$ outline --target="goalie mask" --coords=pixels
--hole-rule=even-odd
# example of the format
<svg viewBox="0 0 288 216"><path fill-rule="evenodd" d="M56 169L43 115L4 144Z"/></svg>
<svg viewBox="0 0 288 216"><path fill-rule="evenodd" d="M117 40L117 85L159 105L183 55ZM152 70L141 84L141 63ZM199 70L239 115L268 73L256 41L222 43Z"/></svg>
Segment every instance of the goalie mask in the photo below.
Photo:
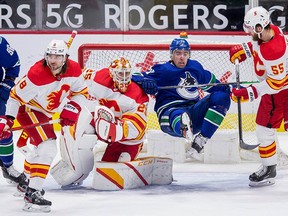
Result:
<svg viewBox="0 0 288 216"><path fill-rule="evenodd" d="M62 40L52 40L48 45L46 50L45 53L45 59L47 64L51 70L54 75L58 74L62 69L63 66L66 62L66 57L68 54L68 48L66 42L65 42Z"/></svg>
<svg viewBox="0 0 288 216"><path fill-rule="evenodd" d="M248 11L244 18L243 28L246 33L253 33L253 32L259 35L260 34L263 32L265 27L270 23L270 19L269 12L265 9L262 7L254 7ZM256 30L256 26L259 25L262 27L262 31L261 32L257 32Z"/></svg>
<svg viewBox="0 0 288 216"><path fill-rule="evenodd" d="M122 57L113 61L109 67L110 71L110 74L114 82L115 88L116 86L121 93L125 93L126 92L128 87L131 82L131 77L132 75L131 70L131 66L128 60Z"/></svg>
<svg viewBox="0 0 288 216"><path fill-rule="evenodd" d="M189 52L189 57L190 55L190 46L187 40L186 40L182 38L176 38L171 42L170 47L170 56L172 57L174 51L177 50L185 50Z"/></svg>

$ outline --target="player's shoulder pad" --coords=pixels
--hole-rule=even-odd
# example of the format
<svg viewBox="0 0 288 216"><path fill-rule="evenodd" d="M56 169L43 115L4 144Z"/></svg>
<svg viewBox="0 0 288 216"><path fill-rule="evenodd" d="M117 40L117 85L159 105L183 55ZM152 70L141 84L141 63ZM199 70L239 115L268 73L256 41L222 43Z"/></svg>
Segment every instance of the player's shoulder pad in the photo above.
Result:
<svg viewBox="0 0 288 216"><path fill-rule="evenodd" d="M79 77L82 73L81 67L80 67L79 63L74 61L70 59L67 59L66 65L67 63L67 69L65 73L64 72L63 77Z"/></svg>
<svg viewBox="0 0 288 216"><path fill-rule="evenodd" d="M138 103L140 104L145 103L149 101L149 97L148 96L144 91L139 85L132 81L130 85L129 85L127 90L125 94L127 96L133 99Z"/></svg>
<svg viewBox="0 0 288 216"><path fill-rule="evenodd" d="M44 66L43 63L44 59L42 59L35 63L29 70L27 74L28 79L34 84L38 86L45 85L51 83L55 81L55 78L50 70L51 69L47 66Z"/></svg>

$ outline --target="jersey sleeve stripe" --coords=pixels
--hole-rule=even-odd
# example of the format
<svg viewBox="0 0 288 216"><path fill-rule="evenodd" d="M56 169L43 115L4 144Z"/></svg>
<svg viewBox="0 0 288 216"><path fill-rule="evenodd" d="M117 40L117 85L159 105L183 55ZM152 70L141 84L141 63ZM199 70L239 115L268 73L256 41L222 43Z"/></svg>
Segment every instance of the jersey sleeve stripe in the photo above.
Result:
<svg viewBox="0 0 288 216"><path fill-rule="evenodd" d="M275 89L273 90L278 90L288 85L288 73L284 78L280 80L272 79L271 77L267 77L267 80L266 81L270 88Z"/></svg>

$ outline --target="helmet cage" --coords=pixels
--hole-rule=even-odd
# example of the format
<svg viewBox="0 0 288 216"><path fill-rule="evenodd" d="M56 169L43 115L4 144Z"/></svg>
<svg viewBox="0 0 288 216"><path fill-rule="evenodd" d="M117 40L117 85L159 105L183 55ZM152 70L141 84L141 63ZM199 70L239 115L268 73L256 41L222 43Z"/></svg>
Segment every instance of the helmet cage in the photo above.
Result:
<svg viewBox="0 0 288 216"><path fill-rule="evenodd" d="M132 73L131 72L131 66L128 60L127 60L122 57L113 61L109 67L111 76L113 80L114 84L118 89L120 92L124 93L126 92L128 87L131 82Z"/></svg>

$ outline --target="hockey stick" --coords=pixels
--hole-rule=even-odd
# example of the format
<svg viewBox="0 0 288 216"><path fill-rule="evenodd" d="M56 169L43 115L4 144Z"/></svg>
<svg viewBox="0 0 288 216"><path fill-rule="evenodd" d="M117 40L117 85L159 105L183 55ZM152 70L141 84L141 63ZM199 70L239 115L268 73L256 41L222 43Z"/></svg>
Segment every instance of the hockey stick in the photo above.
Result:
<svg viewBox="0 0 288 216"><path fill-rule="evenodd" d="M161 86L157 88L160 89L166 89L183 88L187 88L198 87L196 88L200 87L215 86L232 85L237 85L238 83L238 82L228 82L226 83L217 83L203 84L187 85L170 86ZM240 82L239 81L239 85L242 84L248 84L259 83L256 81L249 82L247 81L242 81L244 82Z"/></svg>
<svg viewBox="0 0 288 216"><path fill-rule="evenodd" d="M242 121L242 117L241 104L240 97L237 98L238 112L238 118L239 138L239 142L240 148L247 150L251 150L256 148L260 144L254 145L250 145L244 142L243 138ZM236 85L239 90L240 88L240 83L241 85L240 78L239 60L240 59L236 59L235 61L235 65L236 81Z"/></svg>
<svg viewBox="0 0 288 216"><path fill-rule="evenodd" d="M14 131L26 129L33 128L39 126L43 126L49 124L59 123L60 119L54 119L56 120L52 120L45 122L41 122L28 125L22 126L14 127L8 130L13 131Z"/></svg>
<svg viewBox="0 0 288 216"><path fill-rule="evenodd" d="M77 31L75 30L73 30L71 35L67 43L68 50L70 48L73 41L77 34Z"/></svg>

